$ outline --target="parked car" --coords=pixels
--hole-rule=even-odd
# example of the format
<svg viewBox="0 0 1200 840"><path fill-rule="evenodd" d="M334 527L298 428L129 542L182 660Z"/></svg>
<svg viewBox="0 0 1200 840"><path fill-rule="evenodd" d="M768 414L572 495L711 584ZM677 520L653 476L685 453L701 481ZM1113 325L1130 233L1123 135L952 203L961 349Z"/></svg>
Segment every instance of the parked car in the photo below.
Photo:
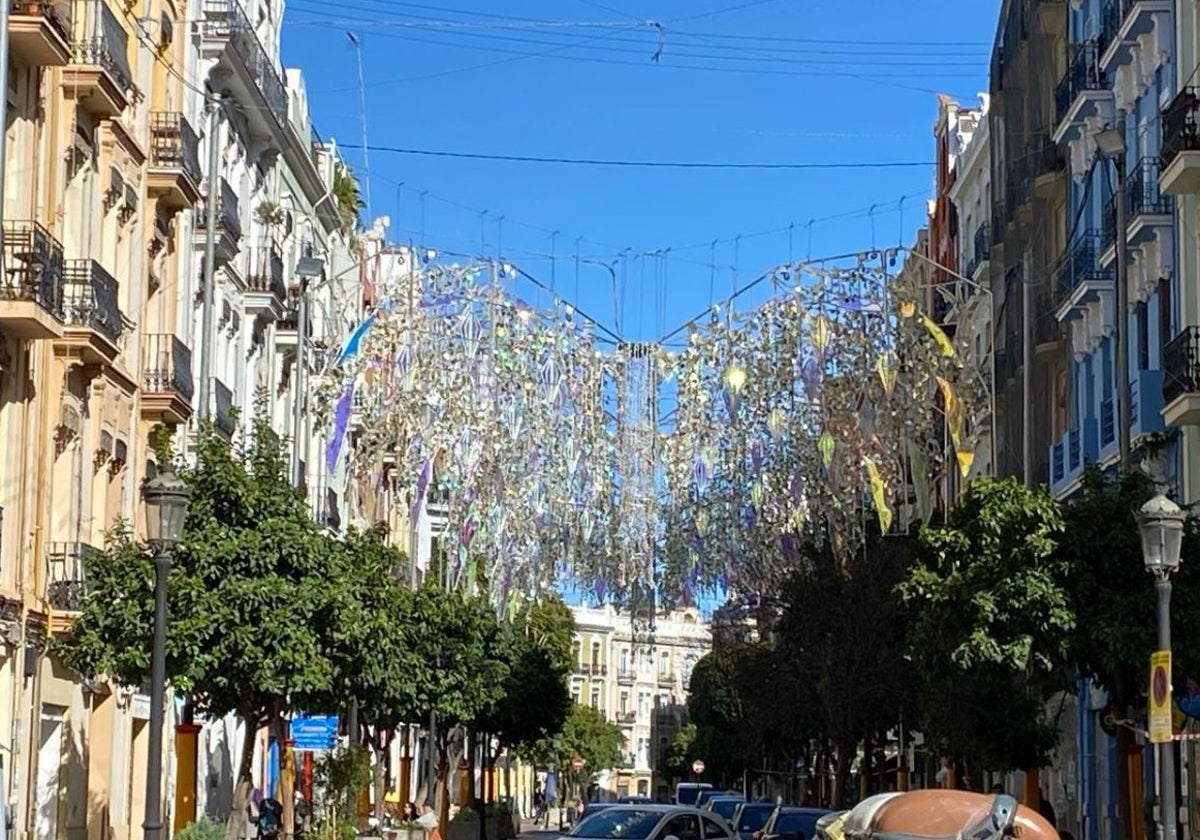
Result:
<svg viewBox="0 0 1200 840"><path fill-rule="evenodd" d="M735 840L736 836L726 821L714 813L688 806L650 804L646 805L613 805L584 818L571 831L567 837L583 840Z"/></svg>
<svg viewBox="0 0 1200 840"><path fill-rule="evenodd" d="M728 822L732 821L735 813L739 806L745 802L745 798L739 794L723 794L714 796L707 801L706 806L707 810L718 814Z"/></svg>
<svg viewBox="0 0 1200 840"><path fill-rule="evenodd" d="M772 801L758 801L756 802L744 802L737 808L731 821L731 825L737 834L740 840L752 840L758 832L762 831L778 806Z"/></svg>
<svg viewBox="0 0 1200 840"><path fill-rule="evenodd" d="M700 791L695 802L696 807L705 808L710 800L716 797L735 796L742 796L736 791L722 791L709 786L705 789Z"/></svg>
<svg viewBox="0 0 1200 840"><path fill-rule="evenodd" d="M685 806L693 806L697 805L698 799L703 792L712 790L712 785L705 783L681 783L676 786L675 796L674 800L676 805Z"/></svg>
<svg viewBox="0 0 1200 840"><path fill-rule="evenodd" d="M631 804L635 805L644 804L653 804L653 800L649 797L645 796L621 796L616 800L616 804Z"/></svg>
<svg viewBox="0 0 1200 840"><path fill-rule="evenodd" d="M832 812L827 809L809 807L781 806L776 809L759 835L759 840L814 840L818 820Z"/></svg>

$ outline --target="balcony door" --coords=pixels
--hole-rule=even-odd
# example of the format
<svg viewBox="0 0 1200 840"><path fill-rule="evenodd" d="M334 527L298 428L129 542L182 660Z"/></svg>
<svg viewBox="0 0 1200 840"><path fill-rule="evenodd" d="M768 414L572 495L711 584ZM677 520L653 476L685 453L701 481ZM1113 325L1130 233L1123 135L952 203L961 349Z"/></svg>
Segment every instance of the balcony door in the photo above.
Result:
<svg viewBox="0 0 1200 840"><path fill-rule="evenodd" d="M35 799L36 823L36 837L40 840L57 840L59 832L59 810L62 761L65 738L65 707L45 705L40 718Z"/></svg>

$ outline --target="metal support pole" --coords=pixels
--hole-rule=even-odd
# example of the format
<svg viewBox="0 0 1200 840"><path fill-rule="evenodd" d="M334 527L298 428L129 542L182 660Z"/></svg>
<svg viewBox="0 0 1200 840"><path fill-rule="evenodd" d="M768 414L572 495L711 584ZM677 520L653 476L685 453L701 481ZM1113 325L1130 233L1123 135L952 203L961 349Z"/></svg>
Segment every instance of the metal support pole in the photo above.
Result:
<svg viewBox="0 0 1200 840"><path fill-rule="evenodd" d="M146 771L145 818L143 825L144 840L160 840L163 828L162 805L162 760L165 698L165 656L168 580L171 557L166 551L159 550L154 558L155 580L155 603L151 674L151 689Z"/></svg>
<svg viewBox="0 0 1200 840"><path fill-rule="evenodd" d="M4 200L6 185L5 175L7 130L7 96L0 96L0 260L3 259L3 242ZM0 79L3 83L0 90L7 91L9 78L9 34L10 4L0 4Z"/></svg>
<svg viewBox="0 0 1200 840"><path fill-rule="evenodd" d="M431 711L429 724L427 748L427 799L440 815L440 809L436 791L437 773L436 765L438 760L437 749L437 715L435 711Z"/></svg>
<svg viewBox="0 0 1200 840"><path fill-rule="evenodd" d="M216 226L221 195L219 184L220 174L220 100L212 101L209 117L208 144L207 194L205 201L206 226L205 235L205 253L202 294L202 321L200 341L200 372L198 417L202 422L210 417L211 407L211 369L214 331L215 265Z"/></svg>
<svg viewBox="0 0 1200 840"><path fill-rule="evenodd" d="M1127 226L1127 194L1126 155L1122 153L1113 158L1117 173L1117 185L1115 198L1116 226L1115 236L1116 268L1116 310L1114 336L1114 347L1116 354L1116 389L1119 454L1121 470L1128 470L1130 463L1130 395L1128 316ZM1126 114L1122 111L1117 114L1116 130L1125 138Z"/></svg>
<svg viewBox="0 0 1200 840"><path fill-rule="evenodd" d="M1034 484L1033 463L1033 395L1034 391L1033 372L1035 353L1035 312L1031 261L1030 254L1026 253L1023 260L1022 281L1021 289L1023 352L1022 393L1022 474L1025 485L1032 488Z"/></svg>
<svg viewBox="0 0 1200 840"><path fill-rule="evenodd" d="M1162 840L1176 840L1178 815L1175 758L1175 746L1173 741L1158 744L1160 792L1160 828ZM1170 605L1172 585L1168 576L1164 575L1156 578L1155 585L1157 600L1157 626L1158 648L1161 652L1171 650Z"/></svg>
<svg viewBox="0 0 1200 840"><path fill-rule="evenodd" d="M302 456L305 446L305 393L307 385L307 354L309 290L308 278L301 277L296 334L297 338L294 382L293 413L292 477L294 485L298 488L304 485L304 477L302 467Z"/></svg>

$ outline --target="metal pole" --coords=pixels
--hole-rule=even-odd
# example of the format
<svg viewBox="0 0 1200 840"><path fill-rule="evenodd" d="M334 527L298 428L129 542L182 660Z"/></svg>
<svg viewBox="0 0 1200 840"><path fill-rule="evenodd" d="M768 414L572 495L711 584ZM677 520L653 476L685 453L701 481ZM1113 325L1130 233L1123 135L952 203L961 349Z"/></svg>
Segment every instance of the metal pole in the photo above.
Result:
<svg viewBox="0 0 1200 840"><path fill-rule="evenodd" d="M1023 342L1022 411L1022 472L1024 483L1031 488L1034 484L1033 467L1033 364L1035 356L1035 323L1034 296L1032 286L1030 254L1026 253L1023 259L1022 276L1022 328Z"/></svg>
<svg viewBox="0 0 1200 840"><path fill-rule="evenodd" d="M211 407L211 374L215 285L215 255L217 212L221 194L219 185L220 173L219 162L220 101L215 99L212 103L209 117L208 146L207 196L205 202L206 223L205 238L205 253L202 294L202 323L200 341L200 372L198 417L202 422L210 417Z"/></svg>
<svg viewBox="0 0 1200 840"><path fill-rule="evenodd" d="M1177 792L1174 741L1158 744L1160 783L1160 823L1162 840L1176 840L1177 832L1178 808L1176 802ZM1171 650L1170 605L1172 586L1169 576L1156 577L1158 650L1167 651Z"/></svg>
<svg viewBox="0 0 1200 840"><path fill-rule="evenodd" d="M0 90L7 91L9 76L9 34L10 4L0 4L0 79L3 83ZM6 130L0 130L0 261L3 259L3 230L2 225L4 218L3 196L5 195L5 168L3 164L6 160L6 148L7 134ZM0 129L7 125L7 96L0 96Z"/></svg>
<svg viewBox="0 0 1200 840"><path fill-rule="evenodd" d="M165 697L165 653L167 606L167 585L171 558L167 552L159 550L154 558L155 580L155 604L152 661L148 751L146 770L145 816L143 826L144 840L159 840L163 830L162 807L162 759Z"/></svg>
<svg viewBox="0 0 1200 840"><path fill-rule="evenodd" d="M292 472L293 484L298 488L304 485L304 478L302 466L302 453L304 445L304 430L305 390L307 386L307 339L309 286L307 277L301 277L298 308L297 337L295 369L295 384L293 402L293 418Z"/></svg>
<svg viewBox="0 0 1200 840"><path fill-rule="evenodd" d="M1116 354L1116 389L1119 454L1121 469L1128 470L1130 461L1130 392L1128 322L1127 242L1127 199L1126 154L1120 153L1114 160L1117 170L1117 188L1115 197L1116 223L1115 239L1116 261L1116 301L1117 309L1114 327L1114 346ZM1118 113L1116 130L1125 138L1126 115L1122 110Z"/></svg>

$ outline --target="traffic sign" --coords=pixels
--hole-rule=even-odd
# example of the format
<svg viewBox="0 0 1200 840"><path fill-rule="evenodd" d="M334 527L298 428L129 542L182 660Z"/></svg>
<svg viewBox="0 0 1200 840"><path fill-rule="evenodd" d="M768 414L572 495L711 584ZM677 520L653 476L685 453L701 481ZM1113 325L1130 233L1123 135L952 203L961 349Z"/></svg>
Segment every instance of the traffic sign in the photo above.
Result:
<svg viewBox="0 0 1200 840"><path fill-rule="evenodd" d="M703 774L706 768L705 762L697 758L692 764L692 770L694 774L698 776Z"/></svg>
<svg viewBox="0 0 1200 840"><path fill-rule="evenodd" d="M1155 651L1151 657L1149 728L1149 739L1151 743L1167 743L1173 741L1173 721L1171 697L1171 651Z"/></svg>
<svg viewBox="0 0 1200 840"><path fill-rule="evenodd" d="M295 749L301 751L325 751L333 749L337 741L339 718L335 715L320 715L318 716L296 716L291 722L291 737Z"/></svg>

